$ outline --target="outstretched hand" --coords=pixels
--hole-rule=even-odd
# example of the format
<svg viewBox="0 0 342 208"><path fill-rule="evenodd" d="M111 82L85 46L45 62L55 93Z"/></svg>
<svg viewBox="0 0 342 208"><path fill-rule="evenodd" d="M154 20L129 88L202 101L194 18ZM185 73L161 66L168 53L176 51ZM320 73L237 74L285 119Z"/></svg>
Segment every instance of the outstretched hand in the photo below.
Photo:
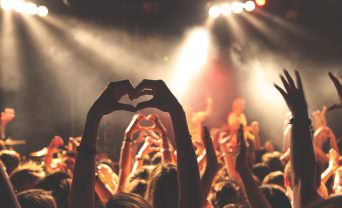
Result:
<svg viewBox="0 0 342 208"><path fill-rule="evenodd" d="M238 131L238 138L239 152L237 155L236 162L235 167L236 165L236 170L240 173L245 171L248 170L249 166L248 159L248 153L246 143L244 137L243 126L241 125Z"/></svg>
<svg viewBox="0 0 342 208"><path fill-rule="evenodd" d="M139 110L150 107L156 108L162 111L167 112L173 112L182 108L175 96L174 96L170 90L166 85L164 81L160 80L150 80L144 79L135 89L133 94L131 95L131 99L133 98L134 99L144 95L152 95L153 97L151 100L140 103L137 105L136 109Z"/></svg>
<svg viewBox="0 0 342 208"><path fill-rule="evenodd" d="M284 89L279 86L275 84L274 85L276 88L281 94L286 102L287 105L291 112L294 117L307 118L308 116L307 109L307 105L302 85L302 82L298 71L295 71L296 80L296 84L294 81L287 70L284 70L284 75L280 75L280 77L284 87Z"/></svg>
<svg viewBox="0 0 342 208"><path fill-rule="evenodd" d="M124 110L128 111L133 112L136 110L132 105L120 103L119 99L126 94L130 95L131 94L133 93L134 89L129 81L130 80L121 80L123 81L111 82L100 96L91 107L90 112L97 116L102 116L110 113L116 110Z"/></svg>
<svg viewBox="0 0 342 208"><path fill-rule="evenodd" d="M330 72L329 71L329 76L333 83L337 91L340 101L340 103L336 104L333 105L328 108L328 111L330 111L338 108L342 108L342 85L340 81L338 80L336 76L335 76Z"/></svg>

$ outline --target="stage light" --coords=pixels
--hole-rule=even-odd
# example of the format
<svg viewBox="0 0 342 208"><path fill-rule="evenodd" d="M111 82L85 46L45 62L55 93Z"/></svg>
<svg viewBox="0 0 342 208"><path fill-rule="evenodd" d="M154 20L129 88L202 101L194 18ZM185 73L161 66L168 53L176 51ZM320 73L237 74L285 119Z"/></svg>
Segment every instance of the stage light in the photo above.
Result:
<svg viewBox="0 0 342 208"><path fill-rule="evenodd" d="M215 18L219 16L220 14L220 8L218 6L214 5L215 6L210 7L209 12L209 16Z"/></svg>
<svg viewBox="0 0 342 208"><path fill-rule="evenodd" d="M245 10L250 12L254 10L256 7L255 3L252 1L247 1L244 5Z"/></svg>
<svg viewBox="0 0 342 208"><path fill-rule="evenodd" d="M258 6L262 7L266 5L266 0L255 0L255 2Z"/></svg>
<svg viewBox="0 0 342 208"><path fill-rule="evenodd" d="M223 4L220 9L221 10L221 14L226 16L230 14L231 12L231 8L229 4Z"/></svg>
<svg viewBox="0 0 342 208"><path fill-rule="evenodd" d="M8 0L2 0L1 3L1 8L5 10L9 10L13 9L13 5L14 7L13 2L14 1Z"/></svg>
<svg viewBox="0 0 342 208"><path fill-rule="evenodd" d="M29 2L19 2L19 3L15 5L15 10L20 13L30 15L36 15L37 13L37 8L38 8L36 4Z"/></svg>
<svg viewBox="0 0 342 208"><path fill-rule="evenodd" d="M37 12L38 15L42 17L47 16L48 15L48 11L47 7L43 6L39 6Z"/></svg>
<svg viewBox="0 0 342 208"><path fill-rule="evenodd" d="M244 5L242 2L233 2L231 6L232 7L232 11L235 13L241 13L243 11Z"/></svg>

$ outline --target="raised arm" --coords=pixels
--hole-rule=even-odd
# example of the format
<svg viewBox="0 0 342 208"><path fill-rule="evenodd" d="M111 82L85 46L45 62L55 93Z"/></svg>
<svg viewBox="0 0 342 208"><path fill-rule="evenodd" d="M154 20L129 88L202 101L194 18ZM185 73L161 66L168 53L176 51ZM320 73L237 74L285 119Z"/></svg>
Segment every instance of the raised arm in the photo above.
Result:
<svg viewBox="0 0 342 208"><path fill-rule="evenodd" d="M249 167L248 157L248 153L243 133L243 127L241 126L238 133L239 144L239 148L240 150L236 160L236 169L238 172L245 187L244 189L247 195L248 199L249 202L252 208L272 208L272 207L257 185L252 175L252 173Z"/></svg>
<svg viewBox="0 0 342 208"><path fill-rule="evenodd" d="M315 176L316 168L314 150L312 142L311 125L308 115L307 105L299 73L296 70L296 84L287 71L283 71L285 76L281 75L281 80L284 86L284 90L276 84L275 86L281 94L286 102L288 107L292 113L293 117L291 120L292 126L291 151L290 153L292 172L293 175L292 180L294 187L294 207L296 208L305 206L320 198L317 192L318 183L317 185L315 178L320 176Z"/></svg>
<svg viewBox="0 0 342 208"><path fill-rule="evenodd" d="M217 159L215 150L213 146L212 140L211 140L209 131L207 127L203 127L202 130L202 140L204 144L206 150L206 154L207 164L205 171L202 178L201 179L202 190L203 198L203 204L205 203L208 195L210 191L211 186L217 172L220 168L220 166Z"/></svg>
<svg viewBox="0 0 342 208"><path fill-rule="evenodd" d="M337 91L339 98L339 103L333 105L328 108L328 112L329 111L336 109L341 109L342 107L342 85L341 83L336 76L335 76L330 72L329 71L329 76L333 83Z"/></svg>
<svg viewBox="0 0 342 208"><path fill-rule="evenodd" d="M19 208L21 207L18 201L12 185L10 181L9 177L6 171L5 165L3 164L1 160L0 161L0 204L0 208Z"/></svg>
<svg viewBox="0 0 342 208"><path fill-rule="evenodd" d="M136 107L139 109L150 107L154 107L170 114L174 129L177 153L177 168L179 192L179 202L178 208L198 208L202 207L201 189L199 172L195 154L192 143L191 138L187 124L185 113L181 105L176 98L167 87L163 81L159 80L143 80L136 88L137 92L135 97L148 94L153 96L152 100L141 103Z"/></svg>
<svg viewBox="0 0 342 208"><path fill-rule="evenodd" d="M101 118L105 115L117 110L135 111L135 108L129 105L119 103L118 100L125 94L132 92L133 88L128 80L110 83L105 90L95 102L90 109L87 116L81 143L78 150L78 154L74 170L74 175L70 195L70 208L95 208L95 193L94 189L95 185L95 166L96 144L97 133Z"/></svg>

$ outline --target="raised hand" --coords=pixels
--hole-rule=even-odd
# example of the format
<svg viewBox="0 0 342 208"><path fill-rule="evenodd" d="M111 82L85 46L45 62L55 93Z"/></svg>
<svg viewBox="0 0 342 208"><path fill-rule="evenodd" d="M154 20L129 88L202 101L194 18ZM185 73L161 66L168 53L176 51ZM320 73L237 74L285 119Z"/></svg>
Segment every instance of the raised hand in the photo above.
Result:
<svg viewBox="0 0 342 208"><path fill-rule="evenodd" d="M132 105L120 103L118 102L120 98L126 94L130 95L131 94L133 93L134 89L129 81L130 80L122 80L124 81L112 82L111 82L100 96L95 102L92 106L89 112L92 115L98 116L102 116L110 113L116 110L124 110L128 111L133 112L136 110Z"/></svg>
<svg viewBox="0 0 342 208"><path fill-rule="evenodd" d="M131 99L133 98L134 99L144 95L152 95L153 97L151 100L143 102L137 105L136 110L140 110L144 108L151 107L156 108L162 111L171 113L172 112L176 110L182 109L182 108L175 96L172 93L166 85L164 81L160 80L149 80L145 79L135 88L135 92L132 94Z"/></svg>
<svg viewBox="0 0 342 208"><path fill-rule="evenodd" d="M287 70L284 70L284 75L280 75L281 80L284 86L284 89L275 84L276 89L280 92L284 99L293 116L295 117L302 118L306 118L308 117L307 108L307 104L305 98L301 80L300 76L298 71L295 71L296 80L296 84L290 75Z"/></svg>
<svg viewBox="0 0 342 208"><path fill-rule="evenodd" d="M238 141L239 151L237 155L236 162L235 167L236 165L236 170L240 173L249 170L248 155L248 153L246 143L244 137L243 126L240 126L239 130L238 131Z"/></svg>
<svg viewBox="0 0 342 208"><path fill-rule="evenodd" d="M340 81L330 72L329 71L329 76L333 83L337 91L340 101L338 104L335 104L329 107L328 110L329 111L340 108L342 108L342 85Z"/></svg>
<svg viewBox="0 0 342 208"><path fill-rule="evenodd" d="M133 135L138 131L140 130L141 126L139 125L140 121L141 121L145 118L143 114L135 114L132 119L130 123L126 129L125 132L126 139L130 139L131 140L133 139Z"/></svg>

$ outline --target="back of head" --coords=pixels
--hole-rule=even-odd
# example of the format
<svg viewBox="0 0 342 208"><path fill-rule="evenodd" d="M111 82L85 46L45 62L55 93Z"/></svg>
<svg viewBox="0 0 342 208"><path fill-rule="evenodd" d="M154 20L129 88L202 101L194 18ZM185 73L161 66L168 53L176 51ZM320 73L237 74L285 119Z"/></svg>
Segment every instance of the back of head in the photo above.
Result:
<svg viewBox="0 0 342 208"><path fill-rule="evenodd" d="M266 176L267 175L272 172L271 171L270 169L266 164L262 163L258 163L254 165L253 166L252 171L255 176L260 180L258 181L263 181L263 180Z"/></svg>
<svg viewBox="0 0 342 208"><path fill-rule="evenodd" d="M262 184L261 189L263 193L270 203L272 207L283 208L291 208L291 204L289 199L286 195L285 191L280 187L276 185L263 185Z"/></svg>
<svg viewBox="0 0 342 208"><path fill-rule="evenodd" d="M178 190L177 171L176 166L170 164L166 165L157 166L151 173L146 194L147 199L154 208L173 208L177 207L178 199Z"/></svg>
<svg viewBox="0 0 342 208"><path fill-rule="evenodd" d="M67 208L68 206L68 201L71 183L71 179L68 176L68 175L62 172L57 172L47 176L38 183L36 187L42 189L46 190L51 192L56 201L58 208Z"/></svg>
<svg viewBox="0 0 342 208"><path fill-rule="evenodd" d="M13 150L1 150L0 153L0 159L4 164L6 168L7 173L10 175L13 170L17 168L20 162L20 154Z"/></svg>
<svg viewBox="0 0 342 208"><path fill-rule="evenodd" d="M18 192L17 198L18 196L18 200L21 206L21 208L57 208L57 206L53 197L50 192L44 190L38 189L31 189L29 190L23 191L19 193Z"/></svg>
<svg viewBox="0 0 342 208"><path fill-rule="evenodd" d="M272 171L283 171L283 166L278 155L277 155L273 153L267 153L263 155L262 159L264 163L268 165L268 166L271 170Z"/></svg>
<svg viewBox="0 0 342 208"><path fill-rule="evenodd" d="M237 181L236 181L232 179L228 179L226 180L218 183L214 186L215 192L214 197L212 202L213 202L215 208L222 208L227 205L230 204L239 204L244 203L243 193L240 186Z"/></svg>
<svg viewBox="0 0 342 208"><path fill-rule="evenodd" d="M25 190L34 188L38 183L45 175L45 174L41 167L38 166L32 163L28 163L15 169L10 176L10 179L12 183L15 190L18 191L23 191Z"/></svg>
<svg viewBox="0 0 342 208"><path fill-rule="evenodd" d="M264 179L262 183L263 184L265 185L270 184L268 185L273 184L278 185L282 187L284 187L284 173L280 171L276 171L269 173Z"/></svg>
<svg viewBox="0 0 342 208"><path fill-rule="evenodd" d="M117 193L110 198L106 205L106 208L151 208L149 204L144 200L144 198L136 194L128 193Z"/></svg>

